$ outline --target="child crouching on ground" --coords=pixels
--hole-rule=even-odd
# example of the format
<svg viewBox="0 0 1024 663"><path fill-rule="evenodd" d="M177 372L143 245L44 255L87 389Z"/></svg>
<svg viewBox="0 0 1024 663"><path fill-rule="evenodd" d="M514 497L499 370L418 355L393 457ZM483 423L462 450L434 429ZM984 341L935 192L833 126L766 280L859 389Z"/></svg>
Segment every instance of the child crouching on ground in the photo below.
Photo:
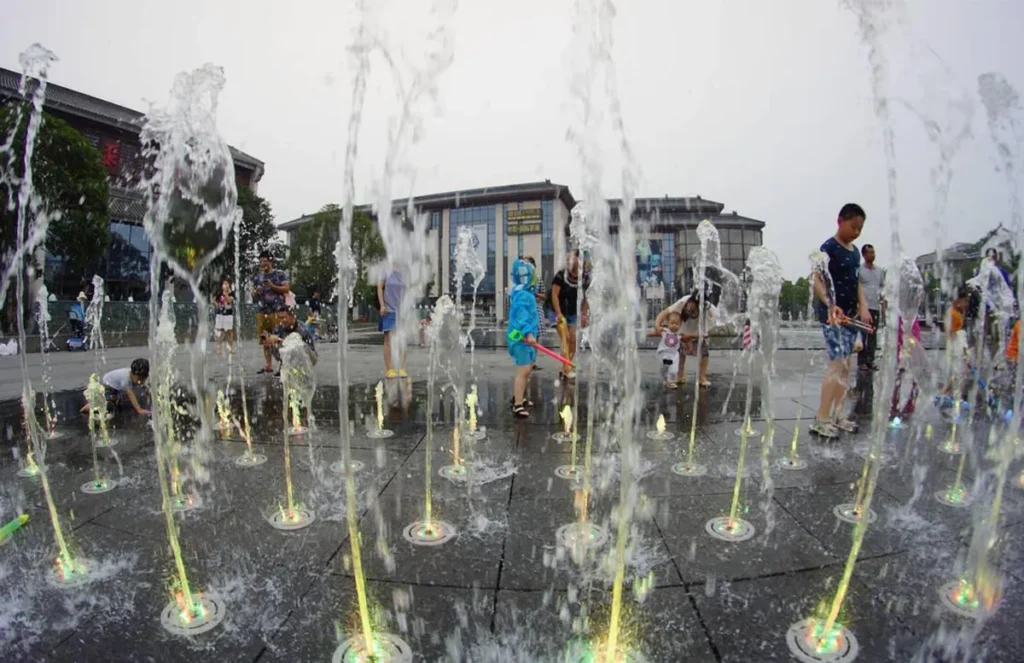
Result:
<svg viewBox="0 0 1024 663"><path fill-rule="evenodd" d="M666 320L666 327L660 331L656 329L648 332L647 337L661 337L657 350L657 356L659 360L662 378L667 389L676 389L679 371L681 338L679 332L682 325L682 317L680 313L675 311L670 311Z"/></svg>
<svg viewBox="0 0 1024 663"><path fill-rule="evenodd" d="M299 325L294 311L289 309L279 314L280 324L275 329L273 334L264 334L260 337L264 345L270 347L272 356L280 362L280 347L286 337L292 334L297 334L306 345L311 364L315 366L318 358L314 336L307 326Z"/></svg>
<svg viewBox="0 0 1024 663"><path fill-rule="evenodd" d="M141 415L149 415L150 411L142 407L134 391L134 386L144 386L148 378L150 367L147 359L140 358L133 361L128 368L115 369L105 374L101 381L104 387L108 415L112 413L121 406L125 398L129 401L134 410ZM89 402L82 407L81 412L85 413L89 411Z"/></svg>
<svg viewBox="0 0 1024 663"><path fill-rule="evenodd" d="M508 315L508 351L516 366L513 388L512 414L519 419L529 417L528 406L533 404L525 400L526 386L538 351L533 347L539 330L539 319L534 291L535 287L535 271L533 266L524 259L516 259L512 265L510 277L512 285Z"/></svg>

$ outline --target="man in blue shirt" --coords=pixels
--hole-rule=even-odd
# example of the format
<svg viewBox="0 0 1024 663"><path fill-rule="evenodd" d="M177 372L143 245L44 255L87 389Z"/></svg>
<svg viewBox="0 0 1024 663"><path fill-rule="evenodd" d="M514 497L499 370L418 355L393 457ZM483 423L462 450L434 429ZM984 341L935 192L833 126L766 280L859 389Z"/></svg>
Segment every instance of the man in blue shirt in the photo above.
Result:
<svg viewBox="0 0 1024 663"><path fill-rule="evenodd" d="M836 234L822 244L819 250L827 256L827 266L813 272L816 316L822 328L828 353L829 363L822 387L819 409L815 420L810 429L811 433L826 439L836 439L841 431L856 432L857 424L846 417L843 411L850 370L849 359L853 352L857 331L850 323L854 316L870 326L871 318L859 279L860 254L853 242L860 236L866 216L864 211L858 204L850 203L842 207L838 216Z"/></svg>

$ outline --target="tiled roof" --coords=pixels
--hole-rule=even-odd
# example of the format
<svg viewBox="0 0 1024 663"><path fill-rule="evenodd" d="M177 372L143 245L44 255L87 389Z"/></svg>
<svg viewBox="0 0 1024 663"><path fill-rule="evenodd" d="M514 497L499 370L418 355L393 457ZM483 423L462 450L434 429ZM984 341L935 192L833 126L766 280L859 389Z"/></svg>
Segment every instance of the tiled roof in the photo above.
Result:
<svg viewBox="0 0 1024 663"><path fill-rule="evenodd" d="M108 210L111 220L136 222L141 224L146 210L146 206L142 194L137 191L120 187L110 187L108 201Z"/></svg>
<svg viewBox="0 0 1024 663"><path fill-rule="evenodd" d="M137 134L141 131L144 113L68 88L49 82L46 91L45 107L50 110L80 117L117 129ZM4 68L0 68L0 97L17 97L21 74ZM229 146L235 163L256 170L263 170L264 162L240 150Z"/></svg>

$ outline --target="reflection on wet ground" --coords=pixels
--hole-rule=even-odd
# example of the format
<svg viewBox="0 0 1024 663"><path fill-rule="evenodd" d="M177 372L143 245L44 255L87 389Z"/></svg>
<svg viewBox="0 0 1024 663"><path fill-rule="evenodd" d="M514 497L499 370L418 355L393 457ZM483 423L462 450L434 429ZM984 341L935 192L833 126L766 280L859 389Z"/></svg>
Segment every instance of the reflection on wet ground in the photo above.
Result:
<svg viewBox="0 0 1024 663"><path fill-rule="evenodd" d="M4 660L327 661L336 646L336 623L346 629L352 618L353 594L342 479L328 468L340 458L336 387L319 387L312 403L316 430L291 438L296 498L318 516L313 526L290 533L277 532L265 521L284 495L282 383L269 378L252 382L247 393L256 447L270 459L260 467L240 468L233 461L245 448L239 439L216 440L208 457L185 449L182 464L205 464L187 487L201 497L201 508L178 515L184 556L194 584L222 595L228 610L223 626L188 640L171 637L159 626L170 570L149 419L121 411L111 423L117 445L100 451L102 470L121 484L103 495L84 495L78 487L92 476L92 454L79 391L54 394L61 436L48 444L47 460L52 488L76 551L104 569L95 582L80 590L51 589L42 578L53 556L52 536L37 480L15 477L22 436L18 402L0 402L0 429L7 452L0 463L0 514L26 511L31 519L0 551L0 590L9 598L0 609ZM556 531L575 519L576 485L555 475L571 459L571 444L551 438L561 427L558 411L574 397L571 386L535 379L530 396L536 405L528 422L514 421L509 412L510 379L478 382L481 440L460 441L475 482L451 483L435 473L451 461L454 394L438 393L432 440L433 512L457 528L457 538L437 548L413 547L402 538L402 530L423 514L427 447L426 384L386 380L384 424L395 436L374 440L364 433L376 420L375 383L350 388L354 457L365 465L356 476L365 568L377 626L403 636L421 660L559 661L583 615L598 638L606 618L610 577L600 553L578 563L557 543ZM628 561L628 628L633 644L653 661L788 661L784 631L830 595L850 547L852 527L834 518L832 507L852 499L867 443L866 432L824 445L805 433L816 400L783 383L773 386L774 434L753 438L740 495L743 517L757 528L753 539L736 544L705 535L706 520L727 513L735 483L745 388L742 377L730 396L725 380L702 392L697 414L696 453L709 470L705 477L680 477L670 471L689 444L694 385L667 392L657 381L646 382L643 427L652 430L662 415L674 440L642 439L638 471L642 514L633 526ZM953 481L960 458L941 449L951 434L949 423L923 405L904 429L887 431L886 456L874 505L879 520L868 531L847 605L864 660L909 660L921 642L941 625L956 632L962 620L938 609L937 587L954 577L973 512L940 504L930 497ZM1012 660L1024 642L1019 630L1022 573L1018 545L1024 542L1024 500L1019 490L1007 488L999 540L1007 586L1003 605L975 640L996 660ZM591 512L595 523L610 528L619 493L618 445L600 427L594 435ZM798 450L809 466L803 471L777 470L773 462L787 455L798 423ZM768 433L758 388L754 388L753 428ZM992 462L973 454L966 468L970 479L981 474ZM975 503L989 504L992 482L980 482ZM240 393L229 395L237 413ZM869 404L868 384L858 390ZM604 404L594 419L607 417Z"/></svg>

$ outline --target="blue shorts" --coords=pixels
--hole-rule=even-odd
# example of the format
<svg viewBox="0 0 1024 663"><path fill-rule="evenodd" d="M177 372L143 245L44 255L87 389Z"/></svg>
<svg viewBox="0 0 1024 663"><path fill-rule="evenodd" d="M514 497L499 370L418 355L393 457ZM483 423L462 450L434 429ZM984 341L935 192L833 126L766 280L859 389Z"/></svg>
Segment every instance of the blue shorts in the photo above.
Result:
<svg viewBox="0 0 1024 663"><path fill-rule="evenodd" d="M508 351L516 366L528 366L533 365L536 361L537 352L534 347L524 342L521 341L512 343L508 347Z"/></svg>
<svg viewBox="0 0 1024 663"><path fill-rule="evenodd" d="M379 319L378 328L378 332L390 332L395 330L397 323L397 317L395 311L390 311Z"/></svg>
<svg viewBox="0 0 1024 663"><path fill-rule="evenodd" d="M569 327L577 327L578 318L576 314L567 314L563 314L566 320ZM553 325L557 324L557 314L553 311L549 311L547 316L550 323Z"/></svg>
<svg viewBox="0 0 1024 663"><path fill-rule="evenodd" d="M852 355L857 332L854 328L845 326L821 324L822 329L826 344L829 360L843 360Z"/></svg>

